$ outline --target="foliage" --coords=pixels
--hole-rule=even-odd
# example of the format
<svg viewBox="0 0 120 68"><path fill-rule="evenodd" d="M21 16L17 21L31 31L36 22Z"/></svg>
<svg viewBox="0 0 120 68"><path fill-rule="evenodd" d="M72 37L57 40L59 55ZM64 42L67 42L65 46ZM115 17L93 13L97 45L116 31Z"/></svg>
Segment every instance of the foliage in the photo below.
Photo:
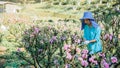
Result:
<svg viewBox="0 0 120 68"><path fill-rule="evenodd" d="M72 31L71 26L69 30L66 26L70 25L68 24L63 23L60 25L56 25L55 23L53 24L49 24L49 26L39 26L39 23L38 26L34 26L29 29L27 29L23 35L23 43L26 50L26 52L25 53L18 49L17 55L22 58L29 62L30 64L35 66L36 68L39 67L62 67L71 65L69 66L74 67L89 66L93 67L97 65L99 67L107 65L109 66L113 66L118 62L116 58L117 56L115 47L119 45L118 44L116 45L114 43L116 42L112 42L110 41L115 39L113 37L113 35L111 39L111 34L107 34L109 35L107 37L103 36L102 37L102 38L106 38L103 40L102 41L106 43L106 40L107 39L109 39L109 41L107 43L109 42L112 44L113 43L113 44L114 45L109 46L108 46L107 50L104 50L101 54L100 52L98 56L96 53L94 60L95 58L95 62L93 62L93 64L90 63L88 59L90 59L88 53L84 54L82 52L82 48L84 52L84 50L85 46L81 47L78 47L80 43L84 40L82 40L82 36L81 36L76 29L75 32L70 32ZM114 64L112 61L111 57L115 57L116 60ZM86 65L82 64L82 62L86 62ZM28 55L29 55L29 57L25 57ZM79 59L79 61L76 60ZM113 47L112 49L110 48ZM80 60L83 59L85 60ZM105 45L104 43L103 45ZM110 44L106 44L108 45ZM67 47L67 51L66 49ZM101 55L102 53L102 57ZM94 57L93 55L92 57ZM103 65L102 63L103 61ZM33 59L30 59L31 58Z"/></svg>
<svg viewBox="0 0 120 68"><path fill-rule="evenodd" d="M4 64L4 67L11 67L9 66L15 67L19 67L26 64L33 65L37 68L38 67L62 67L60 68L69 67L84 67L89 66L87 67L101 66L102 63L99 63L103 60L105 65L112 67L112 66L116 68L120 63L119 59L120 55L119 50L120 52L120 43L118 38L120 24L120 18L119 13L120 11L118 10L119 6L119 2L116 2L119 0L113 0L113 2L109 1L103 0L102 4L98 4L99 0L94 1L89 4L87 3L89 2L82 2L78 3L78 0L51 0L51 1L47 3L48 0L43 0L46 1L45 6L40 6L41 4L37 5L37 7L33 7L38 9L36 10L42 10L43 12L50 13L50 10L53 14L50 15L55 15L60 16L59 12L60 13L66 14L68 17L68 14L72 15L73 14L79 17L82 12L86 10L92 11L94 14L96 20L101 26L101 22L104 27L102 27L102 32L101 37L103 44L103 52L95 55L94 61L94 62L87 60L90 58L88 54L82 54L82 50L83 52L85 48L86 50L86 45L79 47L79 44L82 43L82 31L80 31L79 26L80 26L80 22L75 20L76 17L73 17L69 16L69 18L75 18L73 19L66 19L62 20L62 19L57 20L57 21L53 19L39 20L32 22L33 21L32 19L27 17L22 14L20 14L24 16L20 16L12 15L4 16L4 24L9 27L8 31L2 35L0 33L0 40L2 45L7 47L8 49L8 53L15 51L15 53L10 56L8 55L10 57L14 55L15 57L10 58L6 58L7 60L6 64ZM24 4L29 0L21 0L22 1L19 1ZM66 44L69 47L68 50L64 50ZM41 11L37 11L36 16L37 14L38 16ZM10 1L19 2L17 0L12 0ZM54 5L49 4L47 4L52 2L53 4ZM65 16L61 14L61 17L65 17ZM113 59L117 60L113 62L112 59ZM75 6L75 11L73 11L73 10ZM30 12L32 10L28 10L27 13L28 11ZM54 12L58 12L58 14L56 13ZM84 62L85 64L81 63ZM35 25L33 26L30 25ZM86 55L87 55L87 59L86 56Z"/></svg>
<svg viewBox="0 0 120 68"><path fill-rule="evenodd" d="M30 57L32 58L32 61L28 62L34 65L36 67L42 67L47 66L45 67L50 67L54 65L53 62L53 61L57 55L58 56L61 57L61 62L63 62L64 61L62 57L63 57L63 51L62 47L64 43L68 43L71 44L69 43L73 44L72 43L69 38L71 38L72 33L70 30L63 26L66 26L66 24L62 24L62 26L58 25L60 26L54 25L50 26L49 24L49 26L39 27L34 26L29 29L27 29L23 35L21 36L23 36L23 40L24 46L27 52L30 53ZM20 55L22 54L21 52L19 53L18 51L17 55L24 58L26 56ZM57 28L55 28L51 26L55 26ZM71 36L70 34L70 33L71 33Z"/></svg>

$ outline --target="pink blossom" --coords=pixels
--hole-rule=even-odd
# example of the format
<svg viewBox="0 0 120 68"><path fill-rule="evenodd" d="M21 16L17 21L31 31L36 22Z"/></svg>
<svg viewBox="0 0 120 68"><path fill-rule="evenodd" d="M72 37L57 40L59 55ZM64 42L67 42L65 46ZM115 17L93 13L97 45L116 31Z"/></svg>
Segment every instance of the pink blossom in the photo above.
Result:
<svg viewBox="0 0 120 68"><path fill-rule="evenodd" d="M36 34L37 33L39 32L39 28L37 27L34 28Z"/></svg>
<svg viewBox="0 0 120 68"><path fill-rule="evenodd" d="M105 68L110 68L108 63L105 62L104 65Z"/></svg>
<svg viewBox="0 0 120 68"><path fill-rule="evenodd" d="M82 41L80 39L76 39L75 41L76 43L80 43Z"/></svg>
<svg viewBox="0 0 120 68"><path fill-rule="evenodd" d="M112 40L113 36L113 34L105 34L104 39L106 40L107 39Z"/></svg>
<svg viewBox="0 0 120 68"><path fill-rule="evenodd" d="M79 61L83 61L83 58L79 57L78 58Z"/></svg>
<svg viewBox="0 0 120 68"><path fill-rule="evenodd" d="M53 40L57 40L56 36L53 36L52 38Z"/></svg>
<svg viewBox="0 0 120 68"><path fill-rule="evenodd" d="M53 39L50 39L50 43L52 44L53 43Z"/></svg>
<svg viewBox="0 0 120 68"><path fill-rule="evenodd" d="M79 39L78 38L77 43L80 43L82 41Z"/></svg>
<svg viewBox="0 0 120 68"><path fill-rule="evenodd" d="M64 46L64 50L68 50L69 47L70 49L70 45L65 44Z"/></svg>
<svg viewBox="0 0 120 68"><path fill-rule="evenodd" d="M94 58L93 56L90 58L89 59L90 62L94 62Z"/></svg>
<svg viewBox="0 0 120 68"><path fill-rule="evenodd" d="M89 60L92 64L93 63L97 65L98 64L96 60L94 60L95 58L95 56L91 56L93 57L89 58Z"/></svg>
<svg viewBox="0 0 120 68"><path fill-rule="evenodd" d="M101 64L102 64L106 63L105 59L102 59Z"/></svg>
<svg viewBox="0 0 120 68"><path fill-rule="evenodd" d="M89 66L88 65L88 62L86 60L82 60L84 61L81 61L81 65L85 67Z"/></svg>
<svg viewBox="0 0 120 68"><path fill-rule="evenodd" d="M101 63L104 67L105 68L109 68L109 65L105 60L104 58L101 62Z"/></svg>
<svg viewBox="0 0 120 68"><path fill-rule="evenodd" d="M68 68L68 65L66 63L65 68Z"/></svg>
<svg viewBox="0 0 120 68"><path fill-rule="evenodd" d="M70 49L65 50L68 52L69 52L72 50Z"/></svg>
<svg viewBox="0 0 120 68"><path fill-rule="evenodd" d="M102 53L98 53L99 56L104 57L105 57L105 54L101 52Z"/></svg>
<svg viewBox="0 0 120 68"><path fill-rule="evenodd" d="M79 54L81 50L79 49L81 48L76 48L76 52Z"/></svg>
<svg viewBox="0 0 120 68"><path fill-rule="evenodd" d="M117 58L115 57L111 57L112 64L113 63L117 63Z"/></svg>
<svg viewBox="0 0 120 68"><path fill-rule="evenodd" d="M87 49L83 49L82 52L83 54L87 54L88 52L88 50Z"/></svg>
<svg viewBox="0 0 120 68"><path fill-rule="evenodd" d="M109 38L109 34L105 34L104 39L105 40Z"/></svg>
<svg viewBox="0 0 120 68"><path fill-rule="evenodd" d="M95 60L92 62L97 65L99 63Z"/></svg>
<svg viewBox="0 0 120 68"><path fill-rule="evenodd" d="M82 58L86 59L88 56L87 54L82 54Z"/></svg>
<svg viewBox="0 0 120 68"><path fill-rule="evenodd" d="M110 41L111 39L112 41L113 36L111 33L109 36Z"/></svg>
<svg viewBox="0 0 120 68"><path fill-rule="evenodd" d="M72 59L72 55L68 52L65 53L67 54L66 58L70 60Z"/></svg>

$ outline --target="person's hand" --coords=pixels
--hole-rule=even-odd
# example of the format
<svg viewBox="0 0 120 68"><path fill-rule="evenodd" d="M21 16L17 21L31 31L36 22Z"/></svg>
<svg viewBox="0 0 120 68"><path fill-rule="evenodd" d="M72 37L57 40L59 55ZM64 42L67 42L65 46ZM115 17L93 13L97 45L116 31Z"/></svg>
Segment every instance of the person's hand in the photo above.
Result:
<svg viewBox="0 0 120 68"><path fill-rule="evenodd" d="M83 43L85 44L86 44L86 45L90 43L91 42L87 40Z"/></svg>

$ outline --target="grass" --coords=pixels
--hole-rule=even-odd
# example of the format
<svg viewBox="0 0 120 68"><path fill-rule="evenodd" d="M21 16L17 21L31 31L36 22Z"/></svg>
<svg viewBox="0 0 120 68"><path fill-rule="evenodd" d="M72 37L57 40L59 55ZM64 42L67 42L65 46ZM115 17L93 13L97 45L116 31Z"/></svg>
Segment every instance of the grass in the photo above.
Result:
<svg viewBox="0 0 120 68"><path fill-rule="evenodd" d="M51 5L47 3L44 3L40 4L31 4L25 5L25 9L21 12L25 14L26 12L26 14L30 14L34 16L35 15L37 15L39 18L46 17L47 20L47 17L53 17L65 19L66 18L78 19L82 16L83 12L83 10L75 10L74 12L73 7L73 5L63 5L65 6L61 5L63 6L57 5Z"/></svg>

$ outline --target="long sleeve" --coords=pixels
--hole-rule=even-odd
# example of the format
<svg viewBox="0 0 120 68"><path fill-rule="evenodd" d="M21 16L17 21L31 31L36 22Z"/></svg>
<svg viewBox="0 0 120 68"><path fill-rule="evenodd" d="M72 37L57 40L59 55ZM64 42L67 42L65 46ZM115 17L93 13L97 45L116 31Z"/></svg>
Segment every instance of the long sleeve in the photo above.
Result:
<svg viewBox="0 0 120 68"><path fill-rule="evenodd" d="M86 41L87 40L87 36L88 36L87 32L88 30L86 25L84 28L84 33L83 37Z"/></svg>
<svg viewBox="0 0 120 68"><path fill-rule="evenodd" d="M84 29L84 33L83 37L86 41L86 31Z"/></svg>
<svg viewBox="0 0 120 68"><path fill-rule="evenodd" d="M100 40L101 28L99 27L97 27L96 31L95 40L98 42Z"/></svg>

